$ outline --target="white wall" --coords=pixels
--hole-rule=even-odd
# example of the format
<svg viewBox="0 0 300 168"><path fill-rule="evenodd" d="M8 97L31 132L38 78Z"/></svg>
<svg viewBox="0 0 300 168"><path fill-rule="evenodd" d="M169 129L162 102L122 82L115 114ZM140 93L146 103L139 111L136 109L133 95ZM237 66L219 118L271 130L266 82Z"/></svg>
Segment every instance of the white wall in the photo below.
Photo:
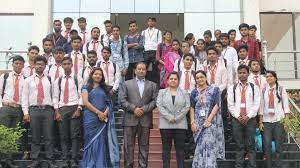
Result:
<svg viewBox="0 0 300 168"><path fill-rule="evenodd" d="M270 11L279 12L300 12L300 1L298 0L257 0L260 4L260 12L272 12Z"/></svg>
<svg viewBox="0 0 300 168"><path fill-rule="evenodd" d="M33 1L35 0L5 0L5 3L2 3L0 6L0 13L34 13L33 10ZM42 1L47 1L45 0L39 0Z"/></svg>

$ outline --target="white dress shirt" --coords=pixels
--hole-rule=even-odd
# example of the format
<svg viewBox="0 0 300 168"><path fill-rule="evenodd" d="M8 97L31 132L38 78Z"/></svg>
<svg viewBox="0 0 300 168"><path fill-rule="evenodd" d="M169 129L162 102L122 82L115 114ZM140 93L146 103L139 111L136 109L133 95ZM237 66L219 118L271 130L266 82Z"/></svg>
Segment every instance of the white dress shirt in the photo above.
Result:
<svg viewBox="0 0 300 168"><path fill-rule="evenodd" d="M211 85L211 73L215 73L215 83L212 85L219 87L220 91L221 94L223 90L227 88L228 77L227 70L225 66L225 62L222 60L218 60L218 62L214 65L216 66L213 72L212 68L213 69L210 64L207 64L207 61L205 61L203 66L202 70L206 72L207 78L208 83Z"/></svg>
<svg viewBox="0 0 300 168"><path fill-rule="evenodd" d="M85 45L83 44L85 44L91 40L91 38L90 34L87 30L83 31L79 29L78 31L78 35L81 37L83 46ZM85 40L84 42L84 38L85 36Z"/></svg>
<svg viewBox="0 0 300 168"><path fill-rule="evenodd" d="M227 63L226 65L228 77L228 87L235 84L238 81L236 71L238 63L238 56L236 51L235 48L231 47L232 46L227 46L227 47L223 49L222 54L221 54L224 59L226 59Z"/></svg>
<svg viewBox="0 0 300 168"><path fill-rule="evenodd" d="M184 69L184 65L183 58L184 57L178 58L176 61L175 59L174 66L174 71L178 72ZM203 63L202 65L198 59L196 59L196 65L197 63L196 68L195 70L195 61L193 61L191 69L195 71L197 71L201 69L203 69ZM179 69L178 70L179 59L180 61Z"/></svg>
<svg viewBox="0 0 300 168"><path fill-rule="evenodd" d="M79 70L82 69L85 65L85 63L83 55L80 51L77 51L78 55L77 53L78 61L78 73L79 75ZM75 51L73 50L70 54L71 54L70 57L71 55L73 65L72 72L76 72L74 71L75 61ZM64 56L69 56L69 54L67 54Z"/></svg>
<svg viewBox="0 0 300 168"><path fill-rule="evenodd" d="M155 28L151 28L149 27L145 30L141 32L143 33L141 33L145 38L144 45L145 51L154 50L156 51L157 49L158 44L162 42L162 35L161 31Z"/></svg>
<svg viewBox="0 0 300 168"><path fill-rule="evenodd" d="M113 88L113 90L117 90L119 88L119 84L121 79L121 74L118 66L116 63L116 69L114 69L113 63L109 60L110 61L106 61L109 63L109 68L108 66L109 73L107 74L105 66L106 66L106 62L104 61L101 61L100 63L100 67L103 71L105 77L105 81L106 85L114 87ZM115 71L115 75L114 73ZM108 74L108 78L107 76Z"/></svg>
<svg viewBox="0 0 300 168"><path fill-rule="evenodd" d="M102 40L104 46L108 46L109 44L109 40L112 40L113 36L111 32L111 34L104 33L106 34L103 34L103 40L102 38L103 42Z"/></svg>
<svg viewBox="0 0 300 168"><path fill-rule="evenodd" d="M53 103L54 109L57 109L61 107L67 106L82 105L81 89L83 85L83 81L81 77L77 77L78 83L78 89L76 86L74 78L74 73L70 74L70 78L68 79L69 89L68 87L69 93L69 100L67 104L64 103L64 96L66 79L66 75L64 74L61 78L61 84L60 89L61 87L61 92L59 92L59 84L58 86L59 79L56 80L53 87Z"/></svg>
<svg viewBox="0 0 300 168"><path fill-rule="evenodd" d="M87 52L93 50L94 48L94 43L95 45L95 49L97 54L98 60L101 60L102 62L103 59L101 51L103 47L100 41L101 40L94 41L96 40L92 40L88 42L83 46L83 50L82 53L86 55L87 55Z"/></svg>
<svg viewBox="0 0 300 168"><path fill-rule="evenodd" d="M52 77L51 78L51 80L53 83L56 79L55 80L57 68L58 66L59 74L58 78L64 74L64 68L63 70L62 65L57 66L59 65L56 63L54 64L53 64L50 66L48 67L51 69L48 69L48 76Z"/></svg>
<svg viewBox="0 0 300 168"><path fill-rule="evenodd" d="M246 97L246 106L245 104L247 116L250 118L252 118L256 117L260 106L260 93L258 87L254 85L254 93L253 92L252 94L252 89L249 82L247 82ZM243 83L239 82L236 88L235 93L235 99L236 101L234 103L234 96L233 89L234 85L229 87L228 92L227 90L227 95L228 109L232 116L237 119L240 115L241 103L241 98L242 84ZM253 95L253 93L254 94L254 98Z"/></svg>
<svg viewBox="0 0 300 168"><path fill-rule="evenodd" d="M6 85L4 89L4 91L3 100L2 97L3 90L4 78L4 72L0 77L0 99L2 102L9 103L15 103L20 105L21 104L22 90L24 82L24 77L22 73L20 74L15 73L17 72L11 71L13 72L9 72L8 78L6 80ZM19 100L20 101L16 102L13 100L15 89L19 89ZM15 88L14 86L17 77L15 76L18 75L19 75L19 88Z"/></svg>
<svg viewBox="0 0 300 168"><path fill-rule="evenodd" d="M79 74L78 72L78 76L79 76L83 79L83 83L84 85L88 83L87 82L89 78L89 76L95 66L93 67L89 65L84 68L80 69Z"/></svg>
<svg viewBox="0 0 300 168"><path fill-rule="evenodd" d="M32 75L35 74L35 69L34 64L32 67L27 61L24 65L24 67L22 71L23 74L25 78L28 78L30 75L32 70ZM47 75L48 73L48 67L47 65L44 71L44 74Z"/></svg>
<svg viewBox="0 0 300 168"><path fill-rule="evenodd" d="M185 90L185 81L186 73L188 73L189 77L190 85L189 90L186 90L189 94L195 89L196 83L194 76L192 72L192 69L186 70L188 69L183 68L181 72L180 80L179 83L179 87L183 90Z"/></svg>
<svg viewBox="0 0 300 168"><path fill-rule="evenodd" d="M38 89L39 78L37 74L35 72L35 74L25 79L23 88L22 93L22 107L24 115L28 114L30 105L31 106L36 106L38 105L37 101ZM43 86L44 96L42 105L48 105L52 106L53 105L52 101L52 97L51 95L52 89L51 84L47 76L45 74L42 78L42 82Z"/></svg>
<svg viewBox="0 0 300 168"><path fill-rule="evenodd" d="M254 84L259 88L261 93L262 93L262 89L266 87L267 86L266 77L262 75L258 74L260 75L257 75L257 80L258 78L259 85L256 85L255 81L256 75L255 75L252 73L251 72L248 78L248 81Z"/></svg>
<svg viewBox="0 0 300 168"><path fill-rule="evenodd" d="M269 99L270 89L271 89L269 85L268 85L262 90L264 90L263 97L262 95L261 103L260 107L259 114L263 116L263 122L270 122L268 123L278 122L286 116L284 115L290 113L288 97L288 95L285 88L282 88L282 95L279 94L281 93L278 93L281 98L281 100L279 103L276 93L280 91L279 90L275 90L276 86L275 84L272 88L274 88L273 95L274 93L274 109L270 109L275 112L273 113L275 114L270 114L269 111Z"/></svg>
<svg viewBox="0 0 300 168"><path fill-rule="evenodd" d="M47 59L47 65L49 66L53 64L55 64L55 59L52 53L51 52L48 56L45 52L42 56L46 57Z"/></svg>

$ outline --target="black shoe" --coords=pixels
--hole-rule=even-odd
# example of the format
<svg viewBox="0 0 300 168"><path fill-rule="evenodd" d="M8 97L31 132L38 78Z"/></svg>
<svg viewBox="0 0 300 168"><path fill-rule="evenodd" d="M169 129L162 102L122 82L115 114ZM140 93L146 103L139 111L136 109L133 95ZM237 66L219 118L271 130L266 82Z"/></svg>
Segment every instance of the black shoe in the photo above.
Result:
<svg viewBox="0 0 300 168"><path fill-rule="evenodd" d="M28 164L27 168L37 168L39 166L39 162L35 160L36 161L33 161L29 166Z"/></svg>
<svg viewBox="0 0 300 168"><path fill-rule="evenodd" d="M23 160L29 160L30 159L30 155L29 152L25 151L23 156L22 159Z"/></svg>
<svg viewBox="0 0 300 168"><path fill-rule="evenodd" d="M14 164L14 162L10 159L8 160L6 160L6 165L10 168L18 168L18 166Z"/></svg>
<svg viewBox="0 0 300 168"><path fill-rule="evenodd" d="M78 168L79 167L77 163L77 161L73 160L71 160L71 168Z"/></svg>

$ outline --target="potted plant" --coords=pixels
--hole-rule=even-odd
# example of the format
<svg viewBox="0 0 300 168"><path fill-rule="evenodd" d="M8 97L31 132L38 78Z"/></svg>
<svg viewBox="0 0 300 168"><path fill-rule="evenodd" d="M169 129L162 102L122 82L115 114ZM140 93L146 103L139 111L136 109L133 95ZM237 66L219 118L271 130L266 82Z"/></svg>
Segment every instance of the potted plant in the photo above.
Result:
<svg viewBox="0 0 300 168"><path fill-rule="evenodd" d="M289 115L289 117L284 118L281 122L283 123L287 132L290 133L290 134L295 140L298 146L300 147L300 113L293 113Z"/></svg>

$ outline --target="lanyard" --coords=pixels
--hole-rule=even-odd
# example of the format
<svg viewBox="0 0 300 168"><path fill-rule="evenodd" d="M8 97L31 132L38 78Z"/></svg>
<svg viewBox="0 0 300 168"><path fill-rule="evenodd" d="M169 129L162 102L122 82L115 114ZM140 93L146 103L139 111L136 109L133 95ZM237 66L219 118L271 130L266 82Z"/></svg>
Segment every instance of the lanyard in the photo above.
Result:
<svg viewBox="0 0 300 168"><path fill-rule="evenodd" d="M204 106L205 106L205 105L207 94L208 90L207 92L208 88L207 90L208 87L207 87L204 89L200 90L199 88L197 89L199 93L199 96L198 97L201 105Z"/></svg>
<svg viewBox="0 0 300 168"><path fill-rule="evenodd" d="M53 37L54 46L56 46L57 42L60 40L61 36L59 36L59 37L56 41L55 39L55 35L51 36Z"/></svg>

